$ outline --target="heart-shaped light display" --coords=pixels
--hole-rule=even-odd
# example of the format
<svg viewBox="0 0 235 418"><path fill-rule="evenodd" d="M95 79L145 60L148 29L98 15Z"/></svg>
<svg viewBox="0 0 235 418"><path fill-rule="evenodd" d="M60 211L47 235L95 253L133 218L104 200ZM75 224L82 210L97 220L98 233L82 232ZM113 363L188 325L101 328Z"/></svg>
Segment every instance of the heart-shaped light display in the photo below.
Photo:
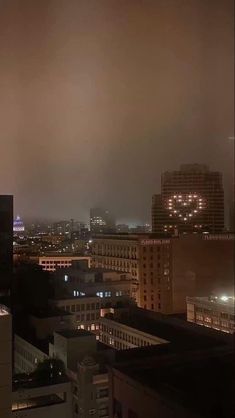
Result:
<svg viewBox="0 0 235 418"><path fill-rule="evenodd" d="M205 200L201 196L196 193L191 193L189 194L176 194L166 199L165 204L166 204L166 208L169 212L169 217L177 218L183 222L189 221L194 217L198 216L201 211L205 209L206 205Z"/></svg>

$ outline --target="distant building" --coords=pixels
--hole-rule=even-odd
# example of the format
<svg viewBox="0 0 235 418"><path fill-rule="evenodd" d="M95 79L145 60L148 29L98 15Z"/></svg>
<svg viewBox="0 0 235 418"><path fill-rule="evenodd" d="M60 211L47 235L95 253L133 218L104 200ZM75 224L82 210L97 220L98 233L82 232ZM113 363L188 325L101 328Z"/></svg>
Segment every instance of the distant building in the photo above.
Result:
<svg viewBox="0 0 235 418"><path fill-rule="evenodd" d="M130 233L139 233L137 234L144 233L150 233L151 231L151 226L149 224L145 224L143 225L136 225L135 227L131 227L130 229Z"/></svg>
<svg viewBox="0 0 235 418"><path fill-rule="evenodd" d="M125 224L120 224L116 225L116 232L119 233L128 233L129 231L129 225Z"/></svg>
<svg viewBox="0 0 235 418"><path fill-rule="evenodd" d="M0 417L5 418L11 418L11 403L12 381L12 343L11 316L8 310L4 305L0 305L0 349L1 353L0 358Z"/></svg>
<svg viewBox="0 0 235 418"><path fill-rule="evenodd" d="M229 297L224 295L219 297L214 296L208 297L187 297L187 320L191 322L228 333L235 333L235 299L233 295Z"/></svg>
<svg viewBox="0 0 235 418"><path fill-rule="evenodd" d="M115 221L113 215L107 210L100 208L91 208L90 211L90 229L92 234L106 233L110 233L115 232Z"/></svg>
<svg viewBox="0 0 235 418"><path fill-rule="evenodd" d="M119 234L103 235L94 238L92 246L92 265L96 268L112 269L130 274L132 279L137 285L136 300L139 307L168 314L186 312L186 296L199 296L203 294L210 294L215 291L224 292L231 291L234 285L234 234L185 234L173 237L155 234Z"/></svg>
<svg viewBox="0 0 235 418"><path fill-rule="evenodd" d="M13 196L4 195L0 195L0 293L9 289L11 284L12 273L13 263Z"/></svg>
<svg viewBox="0 0 235 418"><path fill-rule="evenodd" d="M21 216L17 216L13 223L13 231L15 234L22 233L25 231L25 227L23 222L21 218L19 217Z"/></svg>
<svg viewBox="0 0 235 418"><path fill-rule="evenodd" d="M120 303L133 302L136 297L136 293L137 285L132 279L130 274L108 269L110 270L99 268L88 268L87 264L83 261L73 262L71 267L57 269L53 276L54 293L56 298L70 298L78 296L97 296L101 298L101 308L109 307L113 307Z"/></svg>
<svg viewBox="0 0 235 418"><path fill-rule="evenodd" d="M157 233L174 233L174 231L183 232L201 232L220 233L224 231L224 193L221 173L210 171L208 167L200 164L191 164L186 165L182 165L178 171L166 172L162 175L161 184L161 194L152 196L152 232Z"/></svg>

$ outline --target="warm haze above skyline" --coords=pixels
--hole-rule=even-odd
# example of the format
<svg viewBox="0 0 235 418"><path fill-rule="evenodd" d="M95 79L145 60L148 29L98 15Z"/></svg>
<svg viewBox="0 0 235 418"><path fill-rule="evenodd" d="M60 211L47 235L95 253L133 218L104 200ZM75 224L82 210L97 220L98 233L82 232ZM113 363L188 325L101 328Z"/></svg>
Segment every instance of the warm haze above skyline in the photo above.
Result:
<svg viewBox="0 0 235 418"><path fill-rule="evenodd" d="M142 222L150 220L151 195L159 192L161 171L177 169L184 163L205 163L213 170L223 171L228 199L233 167L233 146L227 137L234 136L234 25L233 0L63 0L16 0L8 1L0 0L0 46L1 54L0 77L0 149L1 161L0 194L14 194L16 211L24 217L86 220L91 206L103 206L113 211L119 220Z"/></svg>

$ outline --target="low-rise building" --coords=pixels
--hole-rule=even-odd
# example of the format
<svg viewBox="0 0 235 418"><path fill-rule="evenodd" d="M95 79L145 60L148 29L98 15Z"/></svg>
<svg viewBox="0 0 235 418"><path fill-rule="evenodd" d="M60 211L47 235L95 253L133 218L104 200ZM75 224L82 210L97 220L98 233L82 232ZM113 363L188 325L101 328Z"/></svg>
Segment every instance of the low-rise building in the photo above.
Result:
<svg viewBox="0 0 235 418"><path fill-rule="evenodd" d="M76 328L76 318L75 314L71 311L67 311L58 307L50 307L44 310L36 310L29 315L29 324L33 327L35 334L36 338L40 340L47 338L52 335L54 331L65 329L72 329Z"/></svg>
<svg viewBox="0 0 235 418"><path fill-rule="evenodd" d="M228 333L235 333L235 298L227 296L216 297L215 295L211 297L187 297L187 320L191 322L218 330Z"/></svg>
<svg viewBox="0 0 235 418"><path fill-rule="evenodd" d="M53 417L62 418L72 418L72 403L71 384L69 380L65 378L65 381L51 384L34 381L31 377L25 377L22 383L19 378L15 378L13 382L12 405L12 418L49 418Z"/></svg>
<svg viewBox="0 0 235 418"><path fill-rule="evenodd" d="M71 267L67 268L57 269L53 276L53 280L56 298L62 295L72 296L83 295L89 296L94 295L104 298L102 303L104 308L107 304L114 306L121 301L134 301L136 297L137 283L130 277L132 276L128 273L112 270L108 270L100 268L89 268L86 262L81 261L77 262L73 262Z"/></svg>
<svg viewBox="0 0 235 418"><path fill-rule="evenodd" d="M101 298L98 296L92 296L88 297L84 296L75 296L71 298L58 299L54 299L50 302L59 308L64 309L67 313L71 313L75 318L75 324L74 328L80 329L84 329L89 331L98 332L99 328L100 316L101 302Z"/></svg>
<svg viewBox="0 0 235 418"><path fill-rule="evenodd" d="M84 260L86 260L89 266L90 266L90 262L91 258L89 256L85 257L81 256L61 255L49 256L50 255L46 256L41 256L37 258L37 261L40 266L42 266L43 270L50 271L54 271L59 268L64 268L69 267L71 266L73 261Z"/></svg>
<svg viewBox="0 0 235 418"><path fill-rule="evenodd" d="M137 347L167 343L168 341L158 337L152 334L133 326L129 326L122 322L119 322L106 317L100 319L100 341L105 344L113 346L115 349L120 350L129 349Z"/></svg>
<svg viewBox="0 0 235 418"><path fill-rule="evenodd" d="M49 349L48 342L31 341L27 340L19 335L15 334L14 337L14 370L15 374L24 373L28 374L33 372L39 363L44 361L44 360L49 358Z"/></svg>

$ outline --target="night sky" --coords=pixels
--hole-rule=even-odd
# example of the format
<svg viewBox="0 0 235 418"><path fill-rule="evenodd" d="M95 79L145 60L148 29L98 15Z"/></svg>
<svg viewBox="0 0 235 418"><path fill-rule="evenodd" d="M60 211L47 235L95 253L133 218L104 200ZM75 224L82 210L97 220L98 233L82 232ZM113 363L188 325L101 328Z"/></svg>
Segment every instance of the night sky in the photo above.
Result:
<svg viewBox="0 0 235 418"><path fill-rule="evenodd" d="M212 169L223 170L227 185L232 168L232 147L227 138L234 135L233 122L234 113L233 62L233 0L0 0L0 152L1 160L0 193L13 193L15 197L15 210L23 217L87 219L89 207L98 205L110 208L120 221L144 222L150 219L151 195L159 191L161 171L178 168L181 163L208 163Z"/></svg>

